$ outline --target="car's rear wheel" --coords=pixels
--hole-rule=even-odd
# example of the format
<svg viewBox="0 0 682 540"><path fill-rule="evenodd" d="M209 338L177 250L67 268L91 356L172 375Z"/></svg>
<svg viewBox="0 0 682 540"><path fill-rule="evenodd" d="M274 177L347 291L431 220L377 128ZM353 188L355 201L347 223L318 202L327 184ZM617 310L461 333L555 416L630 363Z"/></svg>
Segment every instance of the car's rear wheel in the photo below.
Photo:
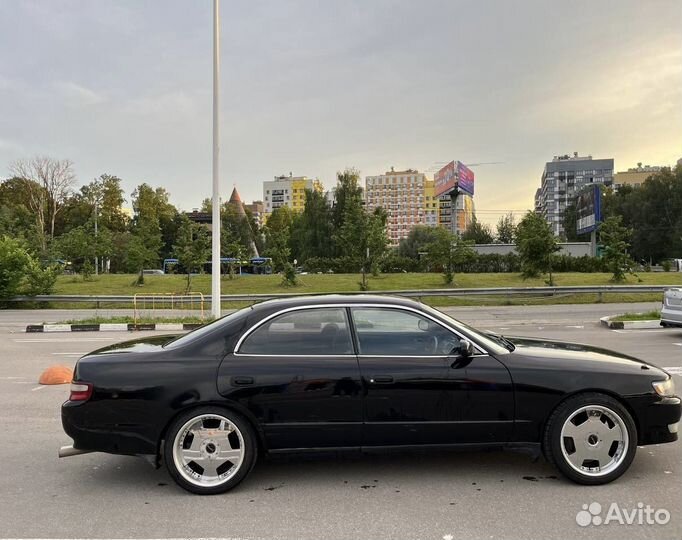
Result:
<svg viewBox="0 0 682 540"><path fill-rule="evenodd" d="M580 484L593 485L609 483L622 475L629 467L635 456L637 441L637 433L636 426L630 414L621 403L607 395L595 393L587 393L572 397L564 402L553 412L548 421L545 433L544 445L545 455L566 477Z"/></svg>
<svg viewBox="0 0 682 540"><path fill-rule="evenodd" d="M250 471L255 461L257 453L256 439L251 425L240 416L230 411L215 407L202 407L180 415L170 426L165 440L164 455L167 468L174 480L183 488L196 494L215 494L224 492L234 487L242 481Z"/></svg>

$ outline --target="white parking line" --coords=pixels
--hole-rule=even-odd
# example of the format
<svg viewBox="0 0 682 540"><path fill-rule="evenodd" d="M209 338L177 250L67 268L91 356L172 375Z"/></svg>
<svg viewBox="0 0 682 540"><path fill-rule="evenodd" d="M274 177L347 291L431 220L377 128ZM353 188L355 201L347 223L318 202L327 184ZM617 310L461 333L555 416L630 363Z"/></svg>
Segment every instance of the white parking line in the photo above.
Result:
<svg viewBox="0 0 682 540"><path fill-rule="evenodd" d="M566 326L566 328L580 329L584 329L584 325L568 325L570 326Z"/></svg>
<svg viewBox="0 0 682 540"><path fill-rule="evenodd" d="M84 352L53 352L52 355L65 356L81 356L88 353Z"/></svg>
<svg viewBox="0 0 682 540"><path fill-rule="evenodd" d="M114 339L110 337L101 337L99 338L54 338L32 339L14 339L13 341L17 343L56 343L79 342L89 342L106 341L110 341Z"/></svg>
<svg viewBox="0 0 682 540"><path fill-rule="evenodd" d="M676 366L674 367L665 367L661 368L663 369L672 375L682 375L682 366Z"/></svg>
<svg viewBox="0 0 682 540"><path fill-rule="evenodd" d="M631 329L627 330L612 330L613 332L620 333L632 334L635 333L641 333L643 332L648 334L653 333L657 333L666 332L669 330L667 329Z"/></svg>
<svg viewBox="0 0 682 540"><path fill-rule="evenodd" d="M32 388L31 391L35 391L40 390L45 388L45 386L37 386L39 387Z"/></svg>

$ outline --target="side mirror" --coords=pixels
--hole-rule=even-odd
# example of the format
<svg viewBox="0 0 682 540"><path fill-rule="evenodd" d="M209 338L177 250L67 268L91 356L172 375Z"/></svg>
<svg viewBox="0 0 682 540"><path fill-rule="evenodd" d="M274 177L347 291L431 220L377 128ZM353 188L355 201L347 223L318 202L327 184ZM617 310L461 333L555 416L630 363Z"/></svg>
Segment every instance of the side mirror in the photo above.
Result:
<svg viewBox="0 0 682 540"><path fill-rule="evenodd" d="M466 339L462 339L460 342L459 352L460 356L465 357L463 358L468 358L474 355L475 351L473 343Z"/></svg>

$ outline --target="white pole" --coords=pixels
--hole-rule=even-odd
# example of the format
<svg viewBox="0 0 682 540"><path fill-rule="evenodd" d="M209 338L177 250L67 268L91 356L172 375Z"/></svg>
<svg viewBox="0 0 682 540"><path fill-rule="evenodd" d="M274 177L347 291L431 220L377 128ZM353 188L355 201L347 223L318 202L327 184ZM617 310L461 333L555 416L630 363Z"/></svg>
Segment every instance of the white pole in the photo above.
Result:
<svg viewBox="0 0 682 540"><path fill-rule="evenodd" d="M213 0L213 109L213 144L212 187L212 297L212 316L217 319L221 316L221 288L220 235L221 230L220 209L219 162L219 37L219 0Z"/></svg>

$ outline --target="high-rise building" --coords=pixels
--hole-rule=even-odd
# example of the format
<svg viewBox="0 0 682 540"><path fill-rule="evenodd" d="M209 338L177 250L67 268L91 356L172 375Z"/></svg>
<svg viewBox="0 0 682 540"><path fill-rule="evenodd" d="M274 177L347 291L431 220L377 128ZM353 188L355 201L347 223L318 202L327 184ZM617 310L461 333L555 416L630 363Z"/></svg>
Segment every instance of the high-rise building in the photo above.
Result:
<svg viewBox="0 0 682 540"><path fill-rule="evenodd" d="M250 211L252 215L258 226L258 227L262 227L264 224L264 203L261 201L253 201L249 204L244 204L244 208Z"/></svg>
<svg viewBox="0 0 682 540"><path fill-rule="evenodd" d="M661 171L662 166L657 166L643 165L640 161L635 168L630 168L626 171L616 173L613 178L613 186L616 190L620 187L626 185L637 187L641 186L647 178L656 173Z"/></svg>
<svg viewBox="0 0 682 540"><path fill-rule="evenodd" d="M416 225L425 224L425 195L427 179L424 174L412 169L397 172L393 168L382 175L366 177L365 202L367 211L371 212L378 207L382 207L387 213L387 235L392 245L397 245L401 238L406 237L411 229ZM434 200L429 202L434 205Z"/></svg>
<svg viewBox="0 0 682 540"><path fill-rule="evenodd" d="M296 212L302 211L305 206L305 189L322 191L322 185L318 179L311 179L305 176L294 177L291 172L288 176L275 176L273 181L267 181L263 183L263 197L264 211L267 217L274 209L287 206Z"/></svg>
<svg viewBox="0 0 682 540"><path fill-rule="evenodd" d="M424 183L424 194L423 211L424 219L423 224L434 227L439 225L440 203L439 199L435 195L435 188L433 180L426 179Z"/></svg>
<svg viewBox="0 0 682 540"><path fill-rule="evenodd" d="M556 236L560 236L564 233L563 226L563 216L566 209L573 202L580 191L586 186L597 184L608 186L612 185L613 181L614 162L613 158L605 159L595 159L591 156L579 156L576 151L572 156L568 155L555 156L551 162L547 162L543 171L541 179L541 186L535 196L535 210L544 215Z"/></svg>

